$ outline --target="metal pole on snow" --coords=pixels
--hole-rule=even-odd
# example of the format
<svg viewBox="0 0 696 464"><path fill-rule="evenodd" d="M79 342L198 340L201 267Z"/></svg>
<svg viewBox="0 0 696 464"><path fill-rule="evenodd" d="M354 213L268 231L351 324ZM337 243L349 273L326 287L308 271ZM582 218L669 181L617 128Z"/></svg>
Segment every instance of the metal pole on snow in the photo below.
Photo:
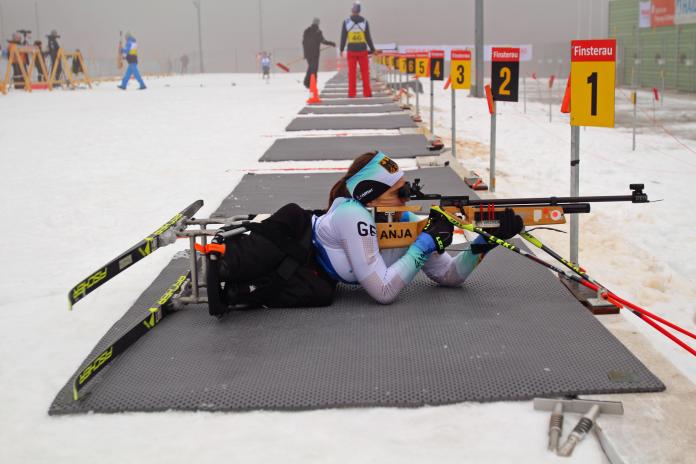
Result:
<svg viewBox="0 0 696 464"><path fill-rule="evenodd" d="M484 7L483 0L476 0L475 3L475 80L476 78L474 96L477 98L484 98L484 49L483 45L484 37L484 23L483 25Z"/></svg>
<svg viewBox="0 0 696 464"><path fill-rule="evenodd" d="M434 134L434 82L431 78L430 83L430 131L432 137Z"/></svg>
<svg viewBox="0 0 696 464"><path fill-rule="evenodd" d="M452 138L451 147L451 151L452 157L456 159L456 91L452 86L451 91L451 140Z"/></svg>
<svg viewBox="0 0 696 464"><path fill-rule="evenodd" d="M579 174L580 152L580 133L579 126L571 126L571 160L570 164L571 168L571 187L570 196L579 196ZM574 264L579 262L578 256L579 252L579 219L577 214L570 214L570 259Z"/></svg>

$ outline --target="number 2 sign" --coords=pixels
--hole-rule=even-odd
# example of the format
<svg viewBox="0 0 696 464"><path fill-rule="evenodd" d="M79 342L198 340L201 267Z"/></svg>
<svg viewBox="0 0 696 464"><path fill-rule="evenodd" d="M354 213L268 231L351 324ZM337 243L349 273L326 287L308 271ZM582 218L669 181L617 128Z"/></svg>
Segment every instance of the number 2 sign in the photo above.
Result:
<svg viewBox="0 0 696 464"><path fill-rule="evenodd" d="M570 100L571 114L570 123L575 126L589 126L614 127L615 99L615 75L616 39L604 39L602 40L579 40L571 41L571 95Z"/></svg>
<svg viewBox="0 0 696 464"><path fill-rule="evenodd" d="M518 92L520 48L511 48L493 47L492 51L491 88L493 99L497 101L505 101L518 102Z"/></svg>

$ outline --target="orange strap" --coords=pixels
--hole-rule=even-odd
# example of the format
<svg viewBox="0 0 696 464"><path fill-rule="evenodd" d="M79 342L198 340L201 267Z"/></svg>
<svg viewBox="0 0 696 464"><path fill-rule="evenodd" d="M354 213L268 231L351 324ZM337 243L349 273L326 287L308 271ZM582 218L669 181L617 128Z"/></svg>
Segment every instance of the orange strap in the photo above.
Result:
<svg viewBox="0 0 696 464"><path fill-rule="evenodd" d="M217 244L215 243L207 244L204 246L198 243L195 244L195 249L199 252L207 255L211 253L216 253L225 254L225 244Z"/></svg>

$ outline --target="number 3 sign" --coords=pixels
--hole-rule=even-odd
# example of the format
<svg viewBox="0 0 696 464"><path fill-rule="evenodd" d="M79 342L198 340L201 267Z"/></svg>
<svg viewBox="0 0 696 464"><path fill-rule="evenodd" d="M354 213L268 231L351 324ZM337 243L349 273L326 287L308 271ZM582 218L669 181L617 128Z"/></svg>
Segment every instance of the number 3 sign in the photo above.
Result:
<svg viewBox="0 0 696 464"><path fill-rule="evenodd" d="M450 73L451 81L451 85L453 89L469 89L471 86L471 52L467 50L451 50L451 69Z"/></svg>
<svg viewBox="0 0 696 464"><path fill-rule="evenodd" d="M491 87L493 99L497 101L505 101L518 102L518 92L520 48L504 48L494 47L492 50Z"/></svg>
<svg viewBox="0 0 696 464"><path fill-rule="evenodd" d="M570 125L579 126L589 126L614 127L615 97L615 76L616 42L614 38L604 40L579 40L571 41L571 96L570 100L571 114Z"/></svg>

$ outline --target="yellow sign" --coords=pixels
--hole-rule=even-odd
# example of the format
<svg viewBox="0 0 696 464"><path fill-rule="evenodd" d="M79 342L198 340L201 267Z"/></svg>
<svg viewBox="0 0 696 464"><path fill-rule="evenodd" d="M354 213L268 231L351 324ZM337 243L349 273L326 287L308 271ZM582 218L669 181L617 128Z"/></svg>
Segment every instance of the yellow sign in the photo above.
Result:
<svg viewBox="0 0 696 464"><path fill-rule="evenodd" d="M450 83L453 89L467 89L471 88L471 53L467 50L452 50L451 57Z"/></svg>
<svg viewBox="0 0 696 464"><path fill-rule="evenodd" d="M415 77L429 77L429 59L427 51L426 53L418 53L416 57L416 64Z"/></svg>
<svg viewBox="0 0 696 464"><path fill-rule="evenodd" d="M403 55L402 54L399 58L399 71L403 73L407 72L406 71L406 57Z"/></svg>
<svg viewBox="0 0 696 464"><path fill-rule="evenodd" d="M606 40L580 40L571 42L571 90L570 102L571 114L570 123L574 126L587 126L614 127L615 109L615 70L616 42L613 38Z"/></svg>

